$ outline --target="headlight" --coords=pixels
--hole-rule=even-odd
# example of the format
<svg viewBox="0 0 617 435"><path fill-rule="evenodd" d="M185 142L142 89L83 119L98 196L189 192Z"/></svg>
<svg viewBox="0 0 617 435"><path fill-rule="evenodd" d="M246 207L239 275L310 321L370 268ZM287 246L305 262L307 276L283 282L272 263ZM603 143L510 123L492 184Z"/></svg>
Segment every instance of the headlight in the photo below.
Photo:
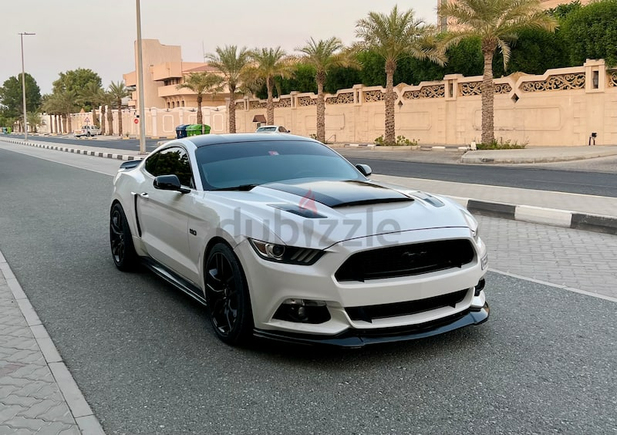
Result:
<svg viewBox="0 0 617 435"><path fill-rule="evenodd" d="M269 261L301 265L313 265L324 253L324 251L315 249L288 246L280 244L276 244L253 239L248 240L255 251L261 258Z"/></svg>

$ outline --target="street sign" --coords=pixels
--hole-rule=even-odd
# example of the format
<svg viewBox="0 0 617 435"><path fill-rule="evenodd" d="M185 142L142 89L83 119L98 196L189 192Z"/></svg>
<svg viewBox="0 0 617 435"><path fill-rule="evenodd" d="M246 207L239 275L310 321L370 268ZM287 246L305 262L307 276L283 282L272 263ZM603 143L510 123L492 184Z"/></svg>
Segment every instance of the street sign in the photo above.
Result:
<svg viewBox="0 0 617 435"><path fill-rule="evenodd" d="M90 121L88 117L86 117L84 121L84 123L88 124Z"/></svg>
<svg viewBox="0 0 617 435"><path fill-rule="evenodd" d="M139 123L139 119L135 118L133 122L135 123L133 124L138 124Z"/></svg>

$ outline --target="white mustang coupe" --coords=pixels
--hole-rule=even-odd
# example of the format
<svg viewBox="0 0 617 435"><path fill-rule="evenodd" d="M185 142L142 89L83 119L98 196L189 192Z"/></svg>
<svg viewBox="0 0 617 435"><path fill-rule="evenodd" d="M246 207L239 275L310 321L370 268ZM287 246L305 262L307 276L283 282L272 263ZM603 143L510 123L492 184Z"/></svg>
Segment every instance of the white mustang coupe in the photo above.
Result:
<svg viewBox="0 0 617 435"><path fill-rule="evenodd" d="M416 191L379 184L366 178L372 173L367 165L353 165L323 144L310 139L286 134L234 134L196 136L167 142L143 160L124 162L115 178L110 214L110 238L113 261L122 272L143 264L206 306L215 333L227 344L242 344L254 336L303 343L322 343L350 347L425 337L486 321L490 311L483 292L488 264L487 249L478 235L478 224L469 212L451 200Z"/></svg>

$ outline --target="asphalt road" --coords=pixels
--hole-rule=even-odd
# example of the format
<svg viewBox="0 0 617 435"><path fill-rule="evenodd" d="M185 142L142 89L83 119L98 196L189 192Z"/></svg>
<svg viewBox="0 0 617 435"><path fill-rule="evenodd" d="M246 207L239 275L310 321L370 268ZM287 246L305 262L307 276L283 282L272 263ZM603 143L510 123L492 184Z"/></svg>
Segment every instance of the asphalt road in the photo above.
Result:
<svg viewBox="0 0 617 435"><path fill-rule="evenodd" d="M380 152L342 148L336 150L354 163L365 163L371 166L374 172L379 174L478 184L564 192L613 197L617 197L617 158L592 159L596 162L570 162L566 163L526 166L482 165L468 165L458 164L462 153L458 151L431 151ZM76 139L69 137L36 137L37 141L71 144L86 146L110 148L120 150L139 150L139 140ZM157 147L159 140L148 139L146 146L148 152Z"/></svg>
<svg viewBox="0 0 617 435"><path fill-rule="evenodd" d="M416 155L402 156L398 153L383 152L377 159L375 153L340 149L338 151L354 164L367 163L375 173L397 176L456 182L552 191L613 197L617 197L617 171L608 172L598 171L596 167L589 165L583 168L573 167L571 163L527 166L481 165L456 164L462 154L454 151L415 151ZM614 157L602 161L617 161Z"/></svg>
<svg viewBox="0 0 617 435"><path fill-rule="evenodd" d="M490 272L489 276L492 317L485 325L415 342L348 351L293 347L260 342L247 349L230 348L218 341L208 325L200 306L148 272L129 274L117 272L109 255L107 219L112 177L0 149L0 248L52 337L72 373L108 434L124 433L359 434L409 433L426 434L564 433L579 434L614 434L617 427L616 337L617 321L615 303Z"/></svg>

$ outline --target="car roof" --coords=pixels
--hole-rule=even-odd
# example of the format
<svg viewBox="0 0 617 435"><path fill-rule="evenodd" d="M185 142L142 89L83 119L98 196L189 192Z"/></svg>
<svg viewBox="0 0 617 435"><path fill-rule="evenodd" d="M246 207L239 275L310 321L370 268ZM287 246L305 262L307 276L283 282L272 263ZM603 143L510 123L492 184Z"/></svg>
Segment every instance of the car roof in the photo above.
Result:
<svg viewBox="0 0 617 435"><path fill-rule="evenodd" d="M264 140L271 141L291 141L318 142L312 139L300 136L292 135L267 135L255 133L236 133L234 134L219 134L221 135L212 134L188 137L184 139L191 141L196 147L200 147L217 144L246 142L263 142Z"/></svg>

